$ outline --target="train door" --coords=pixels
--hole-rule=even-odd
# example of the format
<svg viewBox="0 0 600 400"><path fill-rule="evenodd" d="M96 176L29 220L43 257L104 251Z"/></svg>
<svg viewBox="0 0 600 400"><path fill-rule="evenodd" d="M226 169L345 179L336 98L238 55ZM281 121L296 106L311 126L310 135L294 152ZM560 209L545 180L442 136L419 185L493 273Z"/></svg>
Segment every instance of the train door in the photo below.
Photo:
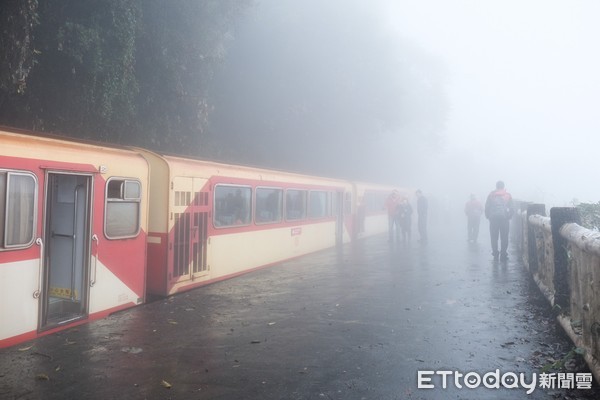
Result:
<svg viewBox="0 0 600 400"><path fill-rule="evenodd" d="M209 217L209 192L200 190L205 186L207 180L202 178L176 177L173 184L172 208L173 212L172 216L174 223L173 227L172 266L171 283L190 280L208 273L207 252L207 229Z"/></svg>
<svg viewBox="0 0 600 400"><path fill-rule="evenodd" d="M90 244L92 188L92 177L88 175L57 173L48 173L45 204L45 229L44 281L41 299L42 303L42 310L39 329L49 328L84 317L88 314L88 276L90 256Z"/></svg>

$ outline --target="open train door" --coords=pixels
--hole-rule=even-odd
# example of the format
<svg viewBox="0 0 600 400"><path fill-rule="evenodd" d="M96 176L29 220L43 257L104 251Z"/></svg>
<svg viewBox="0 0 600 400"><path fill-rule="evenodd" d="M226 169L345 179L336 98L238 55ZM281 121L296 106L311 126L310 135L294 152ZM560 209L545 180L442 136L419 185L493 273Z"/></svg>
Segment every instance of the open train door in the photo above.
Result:
<svg viewBox="0 0 600 400"><path fill-rule="evenodd" d="M209 218L209 192L201 189L206 186L207 179L192 177L175 177L173 181L173 191L171 201L171 218L173 222L172 233L172 244L169 248L170 267L169 284L173 285L179 282L191 280L208 273L207 252L207 230Z"/></svg>
<svg viewBox="0 0 600 400"><path fill-rule="evenodd" d="M41 303L40 330L47 329L85 317L88 313L88 286L91 240L92 176L83 174L48 172L45 198L44 259L43 288L41 292Z"/></svg>

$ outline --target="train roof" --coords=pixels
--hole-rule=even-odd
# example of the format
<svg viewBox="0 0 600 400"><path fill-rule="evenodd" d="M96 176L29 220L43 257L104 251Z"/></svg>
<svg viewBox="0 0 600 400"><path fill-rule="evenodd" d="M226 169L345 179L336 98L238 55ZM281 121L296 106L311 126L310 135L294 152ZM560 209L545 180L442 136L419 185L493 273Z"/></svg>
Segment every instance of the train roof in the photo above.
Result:
<svg viewBox="0 0 600 400"><path fill-rule="evenodd" d="M132 153L135 152L131 147L127 146L104 142L85 139L71 137L59 134L34 131L11 127L0 125L0 134L7 135L33 141L37 140L46 142L47 143L62 144L65 146L73 147L77 146L82 147L90 147L101 148L107 150L119 151Z"/></svg>
<svg viewBox="0 0 600 400"><path fill-rule="evenodd" d="M187 155L181 155L150 150L143 147L122 145L95 140L72 137L54 133L42 132L0 125L0 134L18 135L33 140L39 140L51 142L60 143L66 146L83 146L94 147L99 149L147 154L151 154L164 160L168 163L176 162L179 163L193 163L217 170L230 170L234 169L251 174L263 175L265 180L272 178L283 176L306 179L318 179L324 181L347 184L355 183L360 186L375 189L387 190L394 186L383 184L362 182L346 178L338 178L319 175L315 175L269 167L265 167L253 165L229 163L225 161Z"/></svg>

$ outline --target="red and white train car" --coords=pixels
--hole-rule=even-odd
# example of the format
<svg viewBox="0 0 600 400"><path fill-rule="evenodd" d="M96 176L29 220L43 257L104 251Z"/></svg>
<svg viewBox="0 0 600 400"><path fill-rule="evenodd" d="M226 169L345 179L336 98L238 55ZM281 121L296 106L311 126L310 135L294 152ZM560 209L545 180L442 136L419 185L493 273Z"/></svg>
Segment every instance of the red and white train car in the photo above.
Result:
<svg viewBox="0 0 600 400"><path fill-rule="evenodd" d="M0 128L0 347L5 347L146 302L146 295L166 296L349 241L387 231L387 218L382 206L392 187L339 180L155 154L147 150L92 144L61 138L51 138Z"/></svg>
<svg viewBox="0 0 600 400"><path fill-rule="evenodd" d="M414 204L414 190L407 188L395 188L385 185L361 182L357 183L353 183L353 190L356 204L355 219L355 226L354 231L357 238L365 237L388 232L388 216L385 207L386 200L393 190L397 190L401 197L406 197L410 202Z"/></svg>
<svg viewBox="0 0 600 400"><path fill-rule="evenodd" d="M144 150L140 150L151 166L151 187L148 244L148 293L156 295L168 295L213 281L230 277L284 260L333 246L350 240L352 192L352 185L347 182L262 169L158 155Z"/></svg>
<svg viewBox="0 0 600 400"><path fill-rule="evenodd" d="M21 134L13 130L0 129L0 347L4 347L123 309L143 302L145 297L146 225L148 189L148 164L142 156L131 150L98 146L67 140Z"/></svg>

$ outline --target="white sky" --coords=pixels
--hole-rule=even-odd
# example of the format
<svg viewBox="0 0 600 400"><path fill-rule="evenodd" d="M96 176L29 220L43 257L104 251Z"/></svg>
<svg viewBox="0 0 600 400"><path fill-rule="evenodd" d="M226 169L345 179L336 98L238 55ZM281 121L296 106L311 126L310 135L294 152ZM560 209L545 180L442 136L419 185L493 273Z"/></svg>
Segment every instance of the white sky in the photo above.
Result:
<svg viewBox="0 0 600 400"><path fill-rule="evenodd" d="M543 202L549 205L565 205L574 198L587 202L600 201L600 182L596 167L600 134L600 1L565 0L561 1L543 0L382 0L382 17L391 31L446 63L449 83L446 89L451 109L444 134L445 154L440 163L458 159L471 162L456 169L458 175L467 170L479 192L485 194L492 189L496 180L503 179L515 198Z"/></svg>

